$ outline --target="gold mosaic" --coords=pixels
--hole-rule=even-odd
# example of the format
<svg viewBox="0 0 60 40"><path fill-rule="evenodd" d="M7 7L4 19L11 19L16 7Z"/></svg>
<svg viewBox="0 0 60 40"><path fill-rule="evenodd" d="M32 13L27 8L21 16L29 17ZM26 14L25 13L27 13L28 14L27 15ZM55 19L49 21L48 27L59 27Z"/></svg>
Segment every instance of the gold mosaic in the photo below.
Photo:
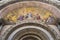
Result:
<svg viewBox="0 0 60 40"><path fill-rule="evenodd" d="M22 8L14 10L13 11L6 14L3 18L8 21L11 22L17 22L18 20L22 21L27 19L40 20L46 21L47 20L51 17L53 17L52 13L51 12L47 10L42 8L32 7L24 7L26 8Z"/></svg>

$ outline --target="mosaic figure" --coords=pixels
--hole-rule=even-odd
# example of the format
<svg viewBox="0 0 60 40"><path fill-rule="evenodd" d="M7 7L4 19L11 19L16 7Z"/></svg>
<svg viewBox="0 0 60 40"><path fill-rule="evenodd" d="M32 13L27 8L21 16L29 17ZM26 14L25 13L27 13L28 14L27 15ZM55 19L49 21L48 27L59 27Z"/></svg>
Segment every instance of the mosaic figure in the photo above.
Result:
<svg viewBox="0 0 60 40"><path fill-rule="evenodd" d="M41 19L39 14L36 15L37 20Z"/></svg>
<svg viewBox="0 0 60 40"><path fill-rule="evenodd" d="M48 20L47 18L47 23L52 24L54 22L55 18L53 16L49 16Z"/></svg>
<svg viewBox="0 0 60 40"><path fill-rule="evenodd" d="M26 16L26 18L31 19L32 18L32 14L30 13L29 12Z"/></svg>
<svg viewBox="0 0 60 40"><path fill-rule="evenodd" d="M24 20L24 16L21 16L17 19L21 21Z"/></svg>

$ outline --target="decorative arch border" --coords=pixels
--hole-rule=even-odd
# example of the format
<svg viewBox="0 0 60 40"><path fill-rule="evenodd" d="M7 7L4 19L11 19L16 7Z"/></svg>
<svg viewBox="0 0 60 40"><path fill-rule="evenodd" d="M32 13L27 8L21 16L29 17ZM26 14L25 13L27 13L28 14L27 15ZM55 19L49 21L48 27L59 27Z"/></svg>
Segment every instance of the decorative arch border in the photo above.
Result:
<svg viewBox="0 0 60 40"><path fill-rule="evenodd" d="M54 6L41 2L35 1L22 1L24 2L19 2L11 4L0 10L0 18L3 16L1 15L5 15L4 14L9 12L10 11L15 10L13 9L24 7L28 6L32 6L41 7L48 10L54 14L52 15L54 15L58 18L60 18L60 10Z"/></svg>

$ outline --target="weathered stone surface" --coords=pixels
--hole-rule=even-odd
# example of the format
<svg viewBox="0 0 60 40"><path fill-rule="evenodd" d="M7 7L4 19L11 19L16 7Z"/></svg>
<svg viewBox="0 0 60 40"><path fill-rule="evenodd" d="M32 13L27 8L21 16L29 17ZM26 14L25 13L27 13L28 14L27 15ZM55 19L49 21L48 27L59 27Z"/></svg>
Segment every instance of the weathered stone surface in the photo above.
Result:
<svg viewBox="0 0 60 40"><path fill-rule="evenodd" d="M24 31L30 32L31 31L32 32L32 30L30 30L32 27L33 29L39 29L39 31L41 30L41 31L43 31L43 33L41 32L41 34L44 34L45 33L46 35L43 36L47 37L47 40L49 36L49 39L51 40L50 38L51 38L52 35L52 40L54 39L54 40L60 40L60 32L59 32L59 29L56 27L56 25L47 25L42 23L41 22L36 20L34 21L34 20L24 20L25 21L17 22L16 24L13 25L5 25L5 26L3 26L3 28L2 28L1 37L3 38L1 40L7 40L5 38L7 38L8 40L11 40L10 37L14 36L14 33L18 32L16 35L20 32L26 33ZM26 6L36 6L36 7L42 7L46 9L47 9L52 12L53 14L56 15L57 18L60 18L60 12L59 9L56 8L55 6L52 6L41 2L36 2L35 0L34 2L32 1L32 2L29 1L30 2L26 1L26 2L21 2L22 3L19 2L8 6L2 9L1 9L0 13L1 15L0 16L3 17L3 15L17 8L20 8L20 7L26 7ZM23 31L21 31L22 29L25 29L28 28L28 30L23 30ZM34 30L34 32L39 32L37 30ZM29 23L31 23L30 26ZM58 16L57 14L59 14ZM24 24L23 26L22 24ZM39 26L37 24L39 24ZM41 27L40 25L42 25ZM48 36L45 36L48 35ZM17 40L18 38L16 39ZM34 25L33 24L34 23ZM19 25L21 25L19 26ZM21 30L19 31L19 30ZM22 33L20 35L21 35ZM38 33L38 34L40 34ZM10 35L8 36L8 35ZM9 37L9 36L11 36ZM9 39L8 38L9 37ZM2 14L1 13L2 13ZM35 26L36 25L36 26ZM29 31L28 31L29 30ZM44 38L43 39L44 39Z"/></svg>

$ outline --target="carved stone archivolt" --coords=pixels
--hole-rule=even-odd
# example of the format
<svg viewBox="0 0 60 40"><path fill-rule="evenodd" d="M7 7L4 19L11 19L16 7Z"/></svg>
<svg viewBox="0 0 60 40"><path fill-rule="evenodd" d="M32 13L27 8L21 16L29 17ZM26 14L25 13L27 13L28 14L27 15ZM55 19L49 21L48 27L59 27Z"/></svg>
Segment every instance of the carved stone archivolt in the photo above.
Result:
<svg viewBox="0 0 60 40"><path fill-rule="evenodd" d="M57 21L57 18L60 18L60 12L58 8L56 8L55 6L52 6L45 3L42 3L42 2L37 2L37 1L23 1L23 2L17 2L17 3L11 4L3 8L3 9L1 9L1 11L0 11L0 18L3 19L8 25L4 25L3 28L2 28L1 37L2 37L2 40L20 40L21 38L22 40L25 39L26 40L27 37L31 38L32 37L33 40L36 38L36 39L39 39L39 40L60 40L60 34L59 34L60 32L59 31L58 28L56 27L55 23L58 23L56 22ZM41 38L37 37L40 36ZM12 24L12 23L15 23L15 24ZM30 37L31 34L32 36ZM26 37L25 35L27 35ZM7 23L10 23L10 24ZM38 35L38 36L35 36ZM58 14L58 15L57 14ZM33 34L33 35L32 35Z"/></svg>

